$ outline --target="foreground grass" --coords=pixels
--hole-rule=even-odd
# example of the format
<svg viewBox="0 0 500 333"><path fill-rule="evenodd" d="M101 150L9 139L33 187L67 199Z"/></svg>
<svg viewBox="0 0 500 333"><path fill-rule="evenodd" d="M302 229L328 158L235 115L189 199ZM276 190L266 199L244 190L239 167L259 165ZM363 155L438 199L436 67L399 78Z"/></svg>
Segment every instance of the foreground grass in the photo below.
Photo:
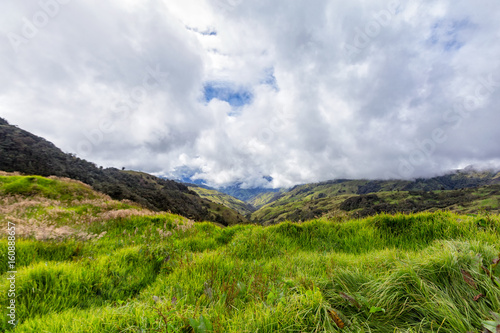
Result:
<svg viewBox="0 0 500 333"><path fill-rule="evenodd" d="M250 225L221 228L209 223L194 223L184 218L169 214L153 214L135 207L133 212L128 204L109 202L100 197L90 199L87 193L81 198L60 198L48 205L30 205L28 210L19 208L21 199L4 198L10 205L0 217L4 223L11 217L20 222L46 218L51 210L58 209L53 221L58 225L85 221L71 226L79 231L62 237L38 239L30 234L17 242L16 312L18 323L14 330L3 314L0 322L0 329L15 332L360 332L482 332L484 325L491 328L500 309L500 269L497 265L500 249L500 219L497 215L463 216L442 212L407 215L380 215L366 219L343 222L319 219L299 224L285 223L269 227ZM6 305L8 285L5 272L7 243L4 237L0 242L2 277L0 284L0 304ZM80 205L86 199L87 209L74 209L70 219L63 212ZM36 202L44 201L30 193L29 201ZM34 195L52 196L50 183L48 192ZM78 237L83 232L97 237Z"/></svg>

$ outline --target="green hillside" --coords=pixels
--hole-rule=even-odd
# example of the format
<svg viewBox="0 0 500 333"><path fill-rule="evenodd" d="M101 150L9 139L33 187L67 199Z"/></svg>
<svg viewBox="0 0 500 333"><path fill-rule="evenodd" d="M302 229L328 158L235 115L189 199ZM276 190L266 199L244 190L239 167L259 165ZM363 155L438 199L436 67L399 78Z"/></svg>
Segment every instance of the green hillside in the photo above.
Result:
<svg viewBox="0 0 500 333"><path fill-rule="evenodd" d="M395 191L428 191L453 190L467 188L474 188L486 185L500 184L500 172L487 171L461 170L446 175L430 178L421 178L413 181L397 180L336 180L302 185L298 185L286 191L281 191L279 196L274 196L270 193L265 193L261 195L264 198L260 200L265 204L279 200L289 202L315 199L340 195L351 194L366 194L378 192Z"/></svg>
<svg viewBox="0 0 500 333"><path fill-rule="evenodd" d="M215 203L221 204L238 212L243 215L247 215L252 213L256 209L250 204L242 201L231 196L217 191L218 190L209 189L197 186L191 185L187 188L197 193L201 197L207 199Z"/></svg>
<svg viewBox="0 0 500 333"><path fill-rule="evenodd" d="M346 211L350 212L347 216L366 216L384 212L394 213L399 212L404 212L408 213L439 209L450 209L459 213L474 213L481 209L498 211L498 187L500 183L500 173L494 172L458 171L447 175L428 179L418 179L414 181L391 180L387 181L359 180L337 180L296 186L288 190L277 193L266 193L254 198L254 203L259 202L258 210L252 213L251 219L255 222L270 224L287 220L302 221L326 215L344 216ZM341 208L342 203L347 199L362 201L362 207L347 209L347 203ZM368 193L373 195L364 198Z"/></svg>
<svg viewBox="0 0 500 333"><path fill-rule="evenodd" d="M234 196L240 195L245 198L244 201L257 209L261 208L276 201L283 205L293 202L305 202L316 199L336 197L340 195L357 194L359 195L380 192L399 191L432 191L453 190L470 188L474 188L486 185L500 184L500 172L486 171L476 171L472 169L466 169L457 171L441 176L429 178L422 178L411 181L399 180L354 180L342 179L294 186L292 189L277 189L265 191L264 189L255 189L255 193L248 192L251 190L240 189L236 186L231 187L229 193ZM221 190L226 191L228 187ZM224 200L228 201L228 197Z"/></svg>
<svg viewBox="0 0 500 333"><path fill-rule="evenodd" d="M478 188L443 191L386 191L363 195L349 194L342 194L322 197L317 195L307 195L304 199L300 200L295 197L284 197L262 207L251 215L251 220L265 224L272 224L288 220L293 221L303 221L324 216L328 216L340 220L348 218L364 217L381 213L414 213L426 211L448 210L461 214L475 214L482 212L500 213L500 185L491 185Z"/></svg>
<svg viewBox="0 0 500 333"><path fill-rule="evenodd" d="M279 189L265 188L261 187L253 188L242 188L243 183L237 183L229 186L218 188L218 191L227 194L240 200L246 202L252 202L253 198L258 196L263 193L274 192L278 192L281 190Z"/></svg>
<svg viewBox="0 0 500 333"><path fill-rule="evenodd" d="M117 200L131 200L148 209L155 211L168 211L198 221L212 221L227 226L251 221L255 223L270 224L286 220L301 221L326 215L338 218L372 215L381 212L415 212L446 208L458 212L474 212L478 209L487 209L495 211L498 202L495 194L481 194L471 199L478 201L471 206L464 202L465 207L456 200L450 200L447 196L461 196L453 193L441 194L436 197L425 197L416 192L468 190L482 186L500 184L500 173L489 171L477 172L471 168L428 179L417 179L413 181L389 180L337 180L296 186L291 189L269 190L263 188L243 189L238 185L227 187L221 190L249 200L245 202L225 194L199 189L195 191L182 184L141 172L120 170L113 168L100 168L92 163L63 152L51 143L19 128L9 125L7 121L0 119L0 170L47 176L53 175L78 180L91 186L95 190L102 192ZM347 208L341 210L341 205L346 199L363 201L363 206L355 209ZM355 195L364 195L376 192L377 199L371 200L349 198ZM398 193L407 191L410 195Z"/></svg>
<svg viewBox="0 0 500 333"><path fill-rule="evenodd" d="M209 220L226 225L245 222L245 218L237 212L202 198L182 184L169 180L162 179L145 173L119 170L115 168L106 168L98 167L92 163L63 152L50 142L44 139L11 125L0 117L0 170L4 171L45 176L53 176L66 177L80 181L89 185L95 190L105 193L114 199L121 200L125 199L133 201L146 208L157 211L169 211L197 221Z"/></svg>
<svg viewBox="0 0 500 333"><path fill-rule="evenodd" d="M240 225L223 228L208 222L197 223L177 215L150 211L128 201L116 201L79 182L56 178L14 176L3 172L0 178L0 224L15 224L16 240L16 326L15 331L5 315L0 319L0 330L10 332L280 332L493 332L500 323L500 256L500 216L491 214L471 216L442 212L412 214L382 215L338 222L333 219L321 218L298 224L288 222L269 227ZM4 308L10 302L7 257L7 228L3 228L0 243L0 302Z"/></svg>
<svg viewBox="0 0 500 333"><path fill-rule="evenodd" d="M250 199L248 202L250 204L257 209L258 209L264 206L269 203L274 201L278 199L282 196L282 194L287 192L287 190L286 189L282 189L278 192L265 192L258 195Z"/></svg>

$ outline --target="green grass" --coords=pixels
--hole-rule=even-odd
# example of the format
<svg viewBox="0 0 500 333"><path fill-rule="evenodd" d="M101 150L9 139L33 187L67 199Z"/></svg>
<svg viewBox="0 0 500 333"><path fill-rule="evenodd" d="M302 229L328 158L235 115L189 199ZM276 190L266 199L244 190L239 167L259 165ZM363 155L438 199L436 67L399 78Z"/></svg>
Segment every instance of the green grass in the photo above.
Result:
<svg viewBox="0 0 500 333"><path fill-rule="evenodd" d="M23 195L31 204L23 203L21 199L10 202L14 208L20 206L30 211L8 209L0 219L4 223L14 218L19 222L37 216L48 218L51 210L59 211L57 224L67 223L81 232L99 236L84 241L70 234L63 239L38 240L32 237L17 240L16 313L19 325L13 330L4 315L0 321L0 330L12 332L404 332L482 332L484 322L496 320L493 313L500 313L500 265L493 264L500 254L500 217L490 213L467 216L446 212L389 215L384 214L362 219L321 218L302 223L287 222L267 227L255 225L239 225L223 228L211 223L195 223L182 217L166 213L154 214L128 204L113 202L77 200L78 193L68 203L36 199L40 196L53 196L49 191ZM0 303L4 309L9 300L6 263L7 242L5 236L0 242L2 277L0 281ZM85 223L79 224L61 217L66 210L74 212L73 219Z"/></svg>
<svg viewBox="0 0 500 333"><path fill-rule="evenodd" d="M68 180L64 181L37 176L4 176L0 175L0 194L7 195L40 195L48 198L55 199L64 200L94 196L94 192L87 186L82 183Z"/></svg>
<svg viewBox="0 0 500 333"><path fill-rule="evenodd" d="M360 195L331 191L340 187L345 184L335 184L317 186L305 185L291 191L277 200L263 206L251 214L251 219L269 225L289 220L298 222L324 216L329 216L344 220L360 216L374 215L381 212L397 212L404 211L408 213L413 213L425 211L435 211L441 209L449 210L459 214L473 214L483 211L500 214L500 193L498 184L471 189L427 192L419 191L381 191L371 195L379 198L373 201L361 203L359 208L346 211L342 206L343 202L350 199L360 198ZM347 184L362 184L362 181L351 181ZM348 193L354 190L345 185Z"/></svg>
<svg viewBox="0 0 500 333"><path fill-rule="evenodd" d="M213 202L235 210L244 216L252 213L255 209L249 204L242 201L231 196L217 191L196 186L190 186L189 189L195 192L200 196L209 200Z"/></svg>
<svg viewBox="0 0 500 333"><path fill-rule="evenodd" d="M479 329L483 320L489 319L489 312L500 310L500 290L482 270L479 263L487 266L498 254L500 224L497 217L461 217L448 213L384 216L341 223L317 220L301 224L286 223L271 227L243 226L220 228L208 223L195 224L183 231L172 224L166 228L175 232L166 240L157 239L153 248L148 226L169 225L168 215L161 218L137 218L109 224L109 237L83 244L77 252L74 243L63 244L57 251L54 243L23 241L24 246L34 242L31 252L44 259L25 265L18 273L18 315L24 319L16 331L25 332L36 330L83 332L94 325L94 331L118 332L128 329L165 329L165 324L153 307L157 307L166 317L171 331L178 331L190 325L190 319L206 318L218 332L335 331L336 325L329 313L334 310L348 324L347 331L362 331L383 332L401 330L455 332ZM462 269L472 275L476 289L467 284L462 275ZM119 230L129 230L135 223L141 231L133 235L124 234ZM66 322L69 315L77 314L81 325L80 331L74 322ZM369 314L372 306L383 308L385 312ZM486 296L476 302L472 299L480 293ZM159 296L160 302L154 303L153 296ZM139 246L126 245L133 242L144 244ZM5 282L0 288L5 296Z"/></svg>

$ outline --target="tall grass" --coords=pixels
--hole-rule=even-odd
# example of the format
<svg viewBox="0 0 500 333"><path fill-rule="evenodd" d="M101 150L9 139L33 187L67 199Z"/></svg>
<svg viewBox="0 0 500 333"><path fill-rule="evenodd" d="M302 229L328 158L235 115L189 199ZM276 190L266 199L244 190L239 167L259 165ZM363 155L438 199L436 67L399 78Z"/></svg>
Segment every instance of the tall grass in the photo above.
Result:
<svg viewBox="0 0 500 333"><path fill-rule="evenodd" d="M284 223L269 227L244 225L222 228L210 223L196 223L172 214L154 214L138 207L95 199L69 199L68 203L55 202L45 205L29 205L29 213L16 206L0 217L0 221L13 216L20 219L43 217L54 207L61 210L52 218L98 237L83 241L70 235L63 239L43 240L27 237L17 241L16 309L19 322L14 330L3 315L0 321L0 330L18 332L352 332L482 332L484 321L495 320L494 313L500 311L500 265L496 264L500 250L500 218L494 215L464 216L443 212L402 215L380 215L365 219L342 222L325 219L318 219L303 223ZM7 304L6 256L7 242L0 239L0 304ZM69 220L61 216L67 209L74 212ZM20 202L10 199L12 206ZM50 192L36 196L51 196Z"/></svg>
<svg viewBox="0 0 500 333"><path fill-rule="evenodd" d="M0 193L6 195L42 195L49 198L54 199L66 200L70 199L95 198L95 197L104 196L95 192L89 186L77 181L54 177L48 178L37 176L6 176L0 175Z"/></svg>

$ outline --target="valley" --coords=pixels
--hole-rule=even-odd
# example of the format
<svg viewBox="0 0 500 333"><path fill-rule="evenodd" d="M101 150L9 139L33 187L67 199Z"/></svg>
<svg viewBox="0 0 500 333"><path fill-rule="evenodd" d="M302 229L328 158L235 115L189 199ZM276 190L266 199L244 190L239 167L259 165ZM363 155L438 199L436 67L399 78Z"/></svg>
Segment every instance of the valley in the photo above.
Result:
<svg viewBox="0 0 500 333"><path fill-rule="evenodd" d="M13 331L7 316L1 316L0 329L9 332L274 332L280 331L323 332L478 332L481 327L490 328L500 324L497 314L500 304L500 218L493 214L463 215L442 211L412 214L381 214L371 217L339 221L325 217L298 224L287 222L268 227L244 224L224 227L208 222L195 222L179 215L148 210L128 201L116 201L80 182L57 177L22 176L3 172L0 176L0 223L12 222L16 229L16 327ZM1 264L0 299L2 305L8 303L7 240L5 235L0 241Z"/></svg>
<svg viewBox="0 0 500 333"><path fill-rule="evenodd" d="M482 211L498 214L500 210L500 172L492 171L458 170L447 175L426 179L418 179L413 181L347 180L340 180L301 185L288 189L282 189L261 193L249 199L246 203L214 189L191 188L204 198L237 210L251 221L260 224L268 225L286 221L300 222L324 216L347 217L353 218L374 215L381 213L413 213L425 211L447 210L462 214L478 213Z"/></svg>
<svg viewBox="0 0 500 333"><path fill-rule="evenodd" d="M495 171L461 170L430 179L400 180L336 180L267 191L240 191L247 202L205 186L183 184L137 171L99 168L92 163L62 152L50 142L0 121L0 225L5 226L0 233L0 304L15 306L11 317L3 315L0 320L0 330L7 332L190 332L406 332L495 332L500 326L500 174Z"/></svg>

